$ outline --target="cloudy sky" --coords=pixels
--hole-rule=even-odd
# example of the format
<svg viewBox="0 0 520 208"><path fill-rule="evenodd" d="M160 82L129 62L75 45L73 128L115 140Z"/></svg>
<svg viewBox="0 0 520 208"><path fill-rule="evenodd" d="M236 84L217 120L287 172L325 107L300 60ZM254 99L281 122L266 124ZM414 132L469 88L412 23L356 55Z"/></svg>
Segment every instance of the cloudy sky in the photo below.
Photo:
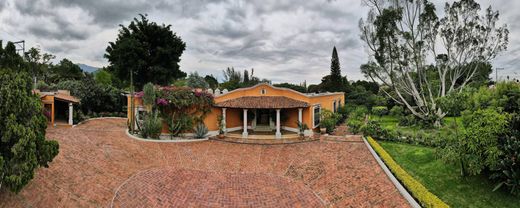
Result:
<svg viewBox="0 0 520 208"><path fill-rule="evenodd" d="M362 0L270 0L255 1L235 0L193 0L187 1L163 0L0 0L0 39L7 41L26 40L27 47L39 47L43 50L56 55L58 59L67 58L77 63L82 63L97 67L107 66L107 60L102 57L109 41L115 40L120 24L126 25L140 13L147 13L150 19L159 23L171 24L173 29L187 43L187 49L181 58L181 70L189 72L197 71L201 74L213 74L218 77L222 77L222 70L229 66L240 70L254 68L256 76L270 79L276 82L289 82L298 83L305 80L309 83L319 82L320 78L329 72L331 51L334 45L337 47L343 72L350 79L364 79L358 68L368 60L364 45L359 36L358 21L367 15L368 8L362 5ZM508 24L510 31L510 42L508 51L494 61L494 67L505 68L498 74L520 78L520 0L477 0L483 8L490 5L501 12L501 22ZM435 0L440 11L444 1Z"/></svg>

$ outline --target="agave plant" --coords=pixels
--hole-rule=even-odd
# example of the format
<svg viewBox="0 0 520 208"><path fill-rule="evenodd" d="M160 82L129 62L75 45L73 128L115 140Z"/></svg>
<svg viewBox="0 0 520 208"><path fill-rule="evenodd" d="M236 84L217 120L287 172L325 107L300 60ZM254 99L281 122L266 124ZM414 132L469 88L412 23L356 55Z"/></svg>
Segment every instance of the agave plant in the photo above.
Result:
<svg viewBox="0 0 520 208"><path fill-rule="evenodd" d="M199 123L194 129L195 137L196 138L200 139L203 138L207 137L208 133L208 129L203 123Z"/></svg>

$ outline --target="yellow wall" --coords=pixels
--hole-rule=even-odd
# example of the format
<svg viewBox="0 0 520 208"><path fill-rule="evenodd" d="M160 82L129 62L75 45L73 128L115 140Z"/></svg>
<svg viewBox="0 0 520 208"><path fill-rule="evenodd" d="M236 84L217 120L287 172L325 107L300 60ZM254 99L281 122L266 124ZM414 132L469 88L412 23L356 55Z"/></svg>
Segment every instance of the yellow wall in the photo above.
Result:
<svg viewBox="0 0 520 208"><path fill-rule="evenodd" d="M325 95L314 96L310 97L306 95L289 89L273 87L267 84L260 84L250 88L243 88L235 90L223 95L215 97L215 102L220 102L245 96L283 96L309 103L311 107L303 108L303 122L310 128L312 128L312 119L313 106L319 104L322 109L327 109L332 111L334 101L340 101L343 106L345 102L344 93L333 93ZM242 127L243 123L241 120L241 115L242 109L236 109L228 108L226 111L226 128ZM218 131L218 116L223 114L221 108L212 108L212 110L203 121L210 131ZM287 112L288 118L286 122L282 126L297 128L296 123L298 119L298 109L283 109ZM141 98L135 98L135 107L142 105L142 102ZM130 118L130 105L128 105L128 118ZM266 94L262 95L261 92L262 88L266 90ZM130 97L128 97L128 103L130 103Z"/></svg>

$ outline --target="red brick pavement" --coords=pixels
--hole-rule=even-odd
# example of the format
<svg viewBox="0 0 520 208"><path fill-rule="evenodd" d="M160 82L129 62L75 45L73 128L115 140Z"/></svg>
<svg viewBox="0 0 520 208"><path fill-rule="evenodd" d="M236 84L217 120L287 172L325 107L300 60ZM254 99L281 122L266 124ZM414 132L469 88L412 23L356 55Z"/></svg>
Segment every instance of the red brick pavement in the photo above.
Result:
<svg viewBox="0 0 520 208"><path fill-rule="evenodd" d="M410 207L389 180L373 158L364 144L360 142L340 142L327 140L287 145L252 145L210 141L191 143L156 143L133 140L125 135L126 121L119 119L92 120L75 128L49 128L46 137L60 141L60 153L51 164L49 168L38 169L35 177L23 191L16 195L5 191L0 192L0 207L110 207L113 199L113 207L161 207L165 206L192 207L313 207L323 206L344 207Z"/></svg>

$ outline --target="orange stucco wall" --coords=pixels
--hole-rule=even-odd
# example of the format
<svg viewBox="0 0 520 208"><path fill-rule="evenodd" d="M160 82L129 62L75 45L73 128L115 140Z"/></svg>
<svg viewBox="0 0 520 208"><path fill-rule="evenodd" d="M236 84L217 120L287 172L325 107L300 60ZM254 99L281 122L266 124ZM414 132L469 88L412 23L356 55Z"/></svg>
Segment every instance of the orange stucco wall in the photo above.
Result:
<svg viewBox="0 0 520 208"><path fill-rule="evenodd" d="M267 84L260 84L250 88L243 88L232 91L226 94L215 97L215 102L220 102L245 96L283 96L297 100L303 101L309 103L311 107L304 108L302 115L303 123L307 124L308 128L313 128L312 122L313 120L313 110L315 105L320 105L322 109L327 109L333 111L333 103L335 100L338 104L340 101L342 106L345 102L344 93L332 93L323 95L309 96L289 89L273 87ZM226 128L243 127L241 116L242 109L232 109L228 108L226 111ZM212 111L208 114L204 120L204 122L210 131L218 131L218 116L223 114L221 108L212 108ZM298 119L298 109L285 109L282 111L286 111L288 117L286 121L280 125L293 128L297 128L296 123ZM135 102L136 106L142 106L142 100L136 97ZM130 105L128 105L128 118L130 118ZM263 88L267 92L264 94L260 94ZM130 103L130 97L128 97L128 103ZM250 121L247 125L251 125Z"/></svg>

